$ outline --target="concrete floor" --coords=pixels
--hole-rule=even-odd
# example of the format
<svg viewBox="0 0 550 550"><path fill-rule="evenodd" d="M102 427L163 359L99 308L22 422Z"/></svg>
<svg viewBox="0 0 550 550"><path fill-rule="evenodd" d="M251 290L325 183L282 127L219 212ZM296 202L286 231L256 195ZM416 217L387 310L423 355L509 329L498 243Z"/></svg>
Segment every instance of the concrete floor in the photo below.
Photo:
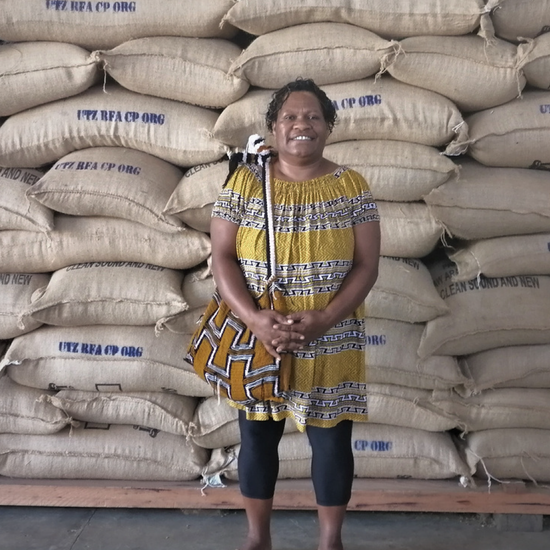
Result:
<svg viewBox="0 0 550 550"><path fill-rule="evenodd" d="M206 511L138 509L46 508L22 507L0 507L0 550L235 550L242 540L247 524L242 511ZM500 531L496 524L497 517L480 515L360 512L350 512L346 520L344 538L346 550L548 550L550 546L550 516L544 517L543 532ZM273 519L274 550L316 550L317 521L315 513L306 511L275 511Z"/></svg>

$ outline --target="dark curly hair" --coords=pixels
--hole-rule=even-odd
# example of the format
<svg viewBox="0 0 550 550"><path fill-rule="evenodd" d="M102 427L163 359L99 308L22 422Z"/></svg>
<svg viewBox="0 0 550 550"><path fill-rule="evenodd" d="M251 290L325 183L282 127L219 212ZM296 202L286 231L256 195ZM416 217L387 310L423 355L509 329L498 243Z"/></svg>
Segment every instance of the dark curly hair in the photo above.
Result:
<svg viewBox="0 0 550 550"><path fill-rule="evenodd" d="M337 116L335 107L324 91L319 88L312 79L307 79L299 78L294 81L287 84L273 93L272 98L265 116L266 125L270 133L272 132L274 123L276 122L279 112L291 93L304 91L314 94L319 100L324 118L330 132L333 130Z"/></svg>

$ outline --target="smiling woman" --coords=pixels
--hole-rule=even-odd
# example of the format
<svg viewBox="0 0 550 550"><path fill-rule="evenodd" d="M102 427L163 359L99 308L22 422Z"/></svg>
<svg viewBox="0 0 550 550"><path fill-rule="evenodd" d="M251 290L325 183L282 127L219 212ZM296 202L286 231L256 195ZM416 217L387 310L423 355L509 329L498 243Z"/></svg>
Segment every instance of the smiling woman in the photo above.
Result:
<svg viewBox="0 0 550 550"><path fill-rule="evenodd" d="M324 175L335 170L337 165L322 157L326 141L331 130L325 118L322 106L314 94L307 91L297 91L290 94L282 105L277 117L271 124L270 130L273 134L277 145L278 157L274 163L274 169L275 177L292 181L301 181Z"/></svg>
<svg viewBox="0 0 550 550"><path fill-rule="evenodd" d="M259 401L246 406L229 403L239 409L241 444L238 462L240 485L249 522L249 535L241 550L262 550L271 547L269 524L279 464L277 449L288 417L300 431L306 431L312 447L312 475L319 511L322 548L341 549L341 529L354 475L351 441L352 421L367 421L365 354L364 302L377 277L380 245L379 215L367 183L357 172L324 158L325 143L335 124L336 112L333 103L312 80L297 79L274 93L266 115L267 128L272 133L276 149L270 163L272 179L271 192L277 266L277 284L283 293L288 314L258 309L255 301L262 292L267 271L263 191L257 166L240 164L228 180L214 207L211 228L213 271L219 293L235 313L275 358L286 352L291 358L290 389L283 393L284 401Z"/></svg>

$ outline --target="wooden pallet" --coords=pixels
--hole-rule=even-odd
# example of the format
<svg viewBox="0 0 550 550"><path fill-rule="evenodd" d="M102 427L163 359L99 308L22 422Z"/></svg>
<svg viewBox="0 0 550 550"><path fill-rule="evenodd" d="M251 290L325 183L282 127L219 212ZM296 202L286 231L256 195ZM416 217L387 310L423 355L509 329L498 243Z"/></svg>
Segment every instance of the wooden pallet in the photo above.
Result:
<svg viewBox="0 0 550 550"><path fill-rule="evenodd" d="M227 488L208 488L203 491L200 482L160 482L69 480L31 480L0 477L0 505L9 506L124 508L233 509L243 508L237 483L229 482ZM481 480L477 488L464 488L455 480L405 480L357 479L354 483L354 492L348 509L359 511L382 511L523 514L550 515L550 489L522 483L493 484L489 492L487 484ZM278 482L274 505L275 509L315 509L311 480L282 480Z"/></svg>

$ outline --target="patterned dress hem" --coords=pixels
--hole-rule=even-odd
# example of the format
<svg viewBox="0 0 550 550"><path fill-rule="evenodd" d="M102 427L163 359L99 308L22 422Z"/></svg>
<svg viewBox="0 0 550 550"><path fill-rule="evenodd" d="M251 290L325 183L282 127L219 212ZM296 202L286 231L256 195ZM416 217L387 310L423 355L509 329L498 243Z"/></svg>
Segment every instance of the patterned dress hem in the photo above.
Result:
<svg viewBox="0 0 550 550"><path fill-rule="evenodd" d="M308 425L311 426L325 428L330 428L335 426L343 420L350 420L356 422L368 422L368 414L346 413L342 413L332 420L327 420L312 418L307 419L305 424L299 422L291 411L283 411L275 413L260 413L248 412L246 407L230 400L226 400L231 407L241 410L247 411L246 416L247 420L258 421L266 421L271 419L276 421L280 421L288 418L293 420L299 432L305 432Z"/></svg>

